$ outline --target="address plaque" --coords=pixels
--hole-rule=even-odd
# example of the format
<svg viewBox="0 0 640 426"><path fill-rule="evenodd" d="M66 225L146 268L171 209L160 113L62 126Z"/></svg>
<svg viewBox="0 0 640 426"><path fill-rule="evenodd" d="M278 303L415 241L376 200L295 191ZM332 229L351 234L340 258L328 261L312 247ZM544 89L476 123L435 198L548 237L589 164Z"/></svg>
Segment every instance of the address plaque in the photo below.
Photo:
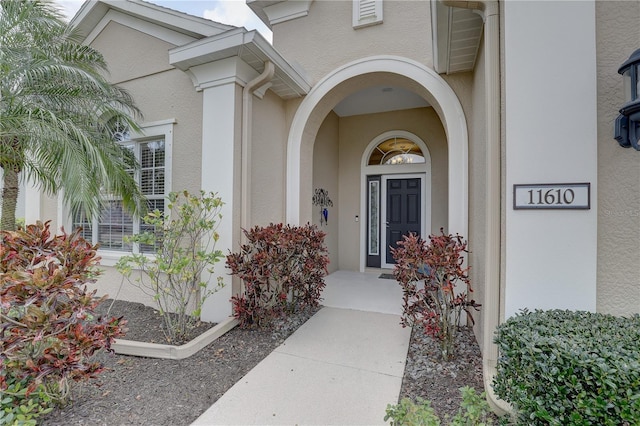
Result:
<svg viewBox="0 0 640 426"><path fill-rule="evenodd" d="M514 184L513 208L516 210L527 209L581 209L586 210L590 209L590 183L559 183L555 184Z"/></svg>

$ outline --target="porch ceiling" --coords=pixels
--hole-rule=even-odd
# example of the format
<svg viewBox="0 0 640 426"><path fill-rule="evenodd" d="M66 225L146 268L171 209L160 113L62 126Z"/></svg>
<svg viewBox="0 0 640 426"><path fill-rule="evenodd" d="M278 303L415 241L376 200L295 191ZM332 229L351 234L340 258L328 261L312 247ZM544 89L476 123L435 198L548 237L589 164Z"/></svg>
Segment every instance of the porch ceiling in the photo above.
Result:
<svg viewBox="0 0 640 426"><path fill-rule="evenodd" d="M349 96L344 99L334 107L334 112L341 117L384 112L390 111L424 107L430 106L424 98L409 90L394 86L384 85L382 86L375 86L361 90Z"/></svg>
<svg viewBox="0 0 640 426"><path fill-rule="evenodd" d="M442 0L432 2L432 22L434 65L437 72L449 74L458 72L473 71L482 37L483 25L483 20L480 14L473 10L446 6Z"/></svg>

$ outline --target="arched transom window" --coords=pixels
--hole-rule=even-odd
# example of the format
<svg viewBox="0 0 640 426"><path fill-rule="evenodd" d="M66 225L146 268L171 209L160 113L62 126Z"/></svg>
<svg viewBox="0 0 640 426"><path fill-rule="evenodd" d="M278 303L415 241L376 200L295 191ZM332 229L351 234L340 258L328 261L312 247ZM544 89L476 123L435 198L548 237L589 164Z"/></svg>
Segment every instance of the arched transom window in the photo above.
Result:
<svg viewBox="0 0 640 426"><path fill-rule="evenodd" d="M368 160L368 165L391 165L414 164L425 163L425 158L419 146L411 140L400 137L393 137L383 141L374 148Z"/></svg>

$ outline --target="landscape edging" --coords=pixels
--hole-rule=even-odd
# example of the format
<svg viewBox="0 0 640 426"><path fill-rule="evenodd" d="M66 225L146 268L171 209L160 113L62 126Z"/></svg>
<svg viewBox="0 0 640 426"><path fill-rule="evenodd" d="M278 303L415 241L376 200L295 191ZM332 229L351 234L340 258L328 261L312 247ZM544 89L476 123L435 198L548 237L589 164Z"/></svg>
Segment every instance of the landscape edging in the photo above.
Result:
<svg viewBox="0 0 640 426"><path fill-rule="evenodd" d="M142 342L123 339L116 339L111 347L117 354L166 359L171 359L178 360L188 358L220 337L238 325L238 320L232 317L228 318L192 340L180 346Z"/></svg>

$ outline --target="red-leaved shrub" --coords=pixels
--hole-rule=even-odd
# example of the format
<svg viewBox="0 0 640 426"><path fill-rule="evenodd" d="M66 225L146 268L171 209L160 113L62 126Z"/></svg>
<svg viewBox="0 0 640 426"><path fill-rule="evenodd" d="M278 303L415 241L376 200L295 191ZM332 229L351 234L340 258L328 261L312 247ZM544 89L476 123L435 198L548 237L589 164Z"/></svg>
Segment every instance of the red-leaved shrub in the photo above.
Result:
<svg viewBox="0 0 640 426"><path fill-rule="evenodd" d="M242 327L265 326L274 318L307 306L313 307L318 306L325 285L324 281L329 260L324 242L325 233L313 225L297 226L278 224L272 224L266 227L256 226L249 231L243 230L249 243L242 245L240 252L229 254L225 264L231 269L232 273L242 279L245 290L232 298L234 316L238 318Z"/></svg>
<svg viewBox="0 0 640 426"><path fill-rule="evenodd" d="M442 355L445 360L451 359L455 352L455 337L462 313L466 312L470 321L474 321L470 314L471 309L477 309L481 306L468 298L468 293L472 291L468 275L469 266L463 269L464 255L467 251L467 244L460 235L445 235L441 228L441 235L429 235L429 243L412 233L403 237L396 249L392 249L392 254L396 262L394 276L403 289L403 313L401 323L404 327L417 325L423 328L424 332L440 341ZM462 291L456 288L457 284L462 287Z"/></svg>
<svg viewBox="0 0 640 426"><path fill-rule="evenodd" d="M51 235L48 223L39 223L27 226L25 230L0 232L0 364L15 378L28 380L30 384L28 390L33 391L40 384L44 384L47 391L57 402L65 402L72 382L93 378L102 370L102 366L88 359L99 349L109 350L114 338L122 335L125 321L120 318L98 318L93 311L103 299L94 298L95 292L88 292L84 284L95 281L98 272L95 268L99 260L96 256L96 248L80 237L79 230L71 234Z"/></svg>

